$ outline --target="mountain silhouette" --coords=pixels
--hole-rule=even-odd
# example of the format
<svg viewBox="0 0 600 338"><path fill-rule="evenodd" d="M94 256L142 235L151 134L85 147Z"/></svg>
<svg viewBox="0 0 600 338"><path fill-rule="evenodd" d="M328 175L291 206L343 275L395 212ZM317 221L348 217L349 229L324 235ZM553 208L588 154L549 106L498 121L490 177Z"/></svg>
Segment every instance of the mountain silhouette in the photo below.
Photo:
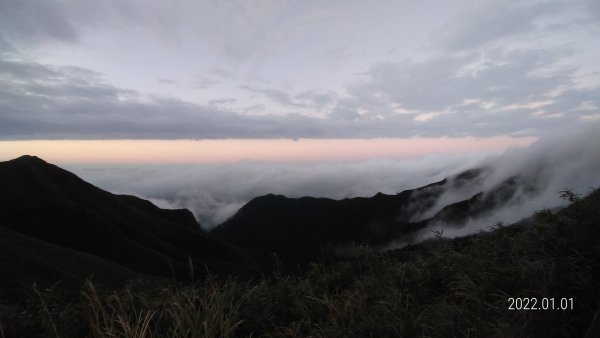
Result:
<svg viewBox="0 0 600 338"><path fill-rule="evenodd" d="M358 197L339 200L309 197L293 198L271 194L255 198L240 209L235 215L212 231L237 246L259 253L275 252L285 256L294 255L300 252L320 252L350 243L363 245L382 246L396 239L409 239L428 226L441 223L452 226L461 226L471 218L485 215L510 200L515 194L521 182L515 177L511 177L486 192L476 192L470 198L443 206L431 216L421 219L417 217L439 204L444 193L468 186L479 186L488 169L482 168L465 171L452 177L412 190L406 190L394 195L379 193L371 197Z"/></svg>
<svg viewBox="0 0 600 338"><path fill-rule="evenodd" d="M411 301L401 307L407 323L437 306L431 321L466 304L464 299L476 301L462 327L473 324L472 319L485 312L491 333L515 320L509 315L499 318L494 306L505 301L504 295L529 293L560 295L585 303L553 317L525 318L505 332L514 333L515 328L530 327L546 336L563 326L577 328L577 337L589 326L587 337L596 336L598 304L592 291L598 289L598 189L584 199L570 191L561 192L572 204L559 212L547 210L536 213L534 218L486 232L453 239L433 238L423 243L381 253L368 250L354 258L335 257L347 243L382 246L393 240L406 239L435 225L458 226L519 201L535 190L536 184L516 175L491 186L489 168L470 170L428 185L393 195L379 193L373 196L338 200L311 197L293 198L273 194L254 198L235 215L210 233L204 232L188 210L163 210L149 202L133 196L111 194L88 183L71 173L30 155L0 163L0 329L5 336L118 336L139 329L160 336L193 332L223 332L235 335L279 335L283 332L298 332L299 326L317 328L316 335L338 331L354 321L359 321L346 335L359 332L358 336L405 333L406 327L387 331L370 330L398 322L396 294L410 293ZM325 331L313 324L323 316L323 308L337 310L321 324L335 323ZM190 287L164 277L188 282L192 269L199 282ZM450 330L443 324L440 328L446 337L456 335L454 324ZM227 278L204 279L207 269ZM370 304L383 305L375 318ZM219 331L221 326L234 324L230 331ZM555 273L540 274L540 269L549 269ZM92 284L81 285L90 277ZM446 322L454 323L451 313Z"/></svg>
<svg viewBox="0 0 600 338"><path fill-rule="evenodd" d="M190 211L185 209L167 210L159 208L150 202L134 196L113 194L98 188L67 171L33 156L23 156L0 164L0 236L1 289L8 294L37 280L61 280L75 285L91 275L97 280L107 284L119 283L139 273L188 281L192 272L199 278L207 272L240 275L253 275L272 264L269 253L277 253L290 261L303 262L316 254L331 253L348 244L383 246L397 239L409 240L428 227L440 223L457 227L474 217L483 216L512 199L516 191L524 186L517 176L509 178L487 191L477 191L471 187L478 187L485 178L488 168L474 169L416 189L406 190L394 195L379 193L371 197L358 197L339 200L312 197L292 198L271 194L255 198L245 205L232 217L209 233L202 230ZM468 199L444 205L444 194L466 188L474 191Z"/></svg>
<svg viewBox="0 0 600 338"><path fill-rule="evenodd" d="M184 209L174 210L160 209L150 202L133 196L112 194L95 187L69 172L33 156L23 156L16 159L0 163L0 227L4 278L12 280L13 286L23 281L32 280L33 268L47 266L36 271L63 279L76 276L81 277L94 272L97 278L127 276L136 273L184 279L190 278L191 269L199 276L207 272L244 274L254 272L258 268L254 260L226 242L203 231L190 211ZM62 264L65 269L56 269Z"/></svg>

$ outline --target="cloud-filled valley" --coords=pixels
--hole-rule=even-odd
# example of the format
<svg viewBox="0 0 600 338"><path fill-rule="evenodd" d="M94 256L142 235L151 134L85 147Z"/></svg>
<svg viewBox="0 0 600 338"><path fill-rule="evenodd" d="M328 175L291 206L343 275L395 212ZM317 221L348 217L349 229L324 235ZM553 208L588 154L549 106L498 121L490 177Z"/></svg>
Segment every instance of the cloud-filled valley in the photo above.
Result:
<svg viewBox="0 0 600 338"><path fill-rule="evenodd" d="M442 179L447 175L466 169L476 164L484 155L451 156L430 156L420 159L394 160L379 159L357 162L319 163L293 164L246 161L229 164L208 164L190 165L106 167L88 166L73 166L68 168L84 179L104 189L118 193L134 194L147 198L164 207L183 207L191 209L203 225L209 227L219 224L252 198L271 193L294 197L311 196L337 199L360 196L371 196L379 192L391 194Z"/></svg>
<svg viewBox="0 0 600 338"><path fill-rule="evenodd" d="M480 192L485 196L508 179L514 178L517 185L509 200L460 227L452 224L434 224L433 229L444 228L444 233L449 236L462 235L485 229L499 221L509 223L531 215L535 211L565 205L558 192L568 189L583 195L600 186L600 127L596 124L579 133L549 136L527 147L510 149L500 154L449 156L430 156L416 159L304 164L286 164L245 161L229 164L162 166L137 166L119 167L73 166L69 168L83 178L100 187L116 193L134 194L146 198L163 207L191 209L205 228L210 229L227 219L252 198L272 193L293 197L311 196L338 199L363 196L370 197L377 193L394 194L426 185L474 168L486 168L479 178L463 186L447 186L433 207L413 215L413 221L430 218L447 205L465 200ZM428 229L422 233L424 237L430 236Z"/></svg>

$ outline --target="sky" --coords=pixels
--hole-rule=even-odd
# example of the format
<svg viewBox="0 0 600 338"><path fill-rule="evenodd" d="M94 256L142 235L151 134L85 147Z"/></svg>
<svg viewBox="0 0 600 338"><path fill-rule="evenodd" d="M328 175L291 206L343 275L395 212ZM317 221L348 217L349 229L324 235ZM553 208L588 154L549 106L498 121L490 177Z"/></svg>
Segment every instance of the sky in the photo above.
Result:
<svg viewBox="0 0 600 338"><path fill-rule="evenodd" d="M0 0L0 141L61 140L282 140L407 139L426 156L432 152L418 140L454 139L467 144L476 139L506 138L505 147L525 144L532 138L579 129L600 119L600 2L593 0L571 1L314 1L257 0L253 1L63 0ZM16 144L0 142L0 157L9 158ZM26 149L44 154L49 144ZM78 151L75 143L65 145L63 153Z"/></svg>
<svg viewBox="0 0 600 338"><path fill-rule="evenodd" d="M15 158L33 151L40 154L46 161L62 164L107 164L117 165L188 164L235 163L241 161L254 161L296 163L359 161L373 159L395 159L418 158L433 154L455 155L484 153L489 154L510 148L527 146L538 140L534 137L517 137L498 136L485 138L464 137L458 138L386 138L364 139L324 139L280 140L264 139L182 140L38 140L0 141L0 151L6 158Z"/></svg>

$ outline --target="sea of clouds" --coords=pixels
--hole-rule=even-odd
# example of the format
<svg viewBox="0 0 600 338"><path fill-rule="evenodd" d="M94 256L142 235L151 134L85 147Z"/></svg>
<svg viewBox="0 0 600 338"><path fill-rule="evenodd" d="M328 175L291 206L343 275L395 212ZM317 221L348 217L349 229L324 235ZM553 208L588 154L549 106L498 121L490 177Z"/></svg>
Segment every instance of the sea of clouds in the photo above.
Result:
<svg viewBox="0 0 600 338"><path fill-rule="evenodd" d="M501 153L484 153L456 155L431 155L419 158L399 159L378 159L356 162L330 162L294 164L247 161L225 164L110 166L71 166L67 168L94 185L114 193L131 194L146 198L163 208L187 208L191 210L204 228L210 230L231 216L252 198L270 193L281 194L290 197L312 196L338 199L361 196L369 197L379 192L394 194L403 190L417 188L472 168L489 168L478 184L445 191L438 203L421 215L415 215L414 219L430 217L446 205L469 198L477 192L489 190L510 176L520 176L520 182L529 182L537 187L534 193L525 189L518 191L513 200L484 218L471 220L465 227L445 227L443 235L456 236L475 232L499 221L510 223L530 215L537 210L562 206L565 202L558 196L561 190L570 189L583 195L600 186L600 125L596 124L578 132L547 136L527 147L509 149Z"/></svg>

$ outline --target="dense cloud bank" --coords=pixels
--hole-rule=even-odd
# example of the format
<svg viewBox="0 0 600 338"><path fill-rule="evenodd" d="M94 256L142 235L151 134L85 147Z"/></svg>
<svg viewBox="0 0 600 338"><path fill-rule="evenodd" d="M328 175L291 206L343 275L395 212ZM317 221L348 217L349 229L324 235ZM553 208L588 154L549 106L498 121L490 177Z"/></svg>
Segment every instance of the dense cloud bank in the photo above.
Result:
<svg viewBox="0 0 600 338"><path fill-rule="evenodd" d="M161 207L183 207L191 209L204 227L210 228L227 219L252 198L271 193L294 197L311 196L333 198L337 199L360 196L368 197L380 192L392 194L440 180L446 176L473 166L485 156L481 154L460 156L443 156L435 155L417 159L395 160L373 160L358 162L295 164L273 163L246 161L230 164L222 164L158 166L98 167L74 167L68 168L83 178L102 188L113 192L133 194L149 199Z"/></svg>
<svg viewBox="0 0 600 338"><path fill-rule="evenodd" d="M566 202L560 196L561 191L569 190L581 196L585 196L600 185L600 125L596 124L576 133L549 136L525 148L511 149L501 155L485 159L476 165L482 168L488 168L476 182L476 184L457 189L447 189L436 205L422 215L415 215L415 219L425 219L434 215L446 205L467 199L479 192L489 193L501 183L512 177L516 178L517 188L515 193L508 202L481 216L471 219L466 223L459 226L452 224L436 223L421 232L412 242L421 240L432 236L434 231L443 230L443 235L451 237L464 235L487 229L499 222L512 223L531 216L533 212L545 209L552 209L564 206ZM390 246L396 247L408 244L406 240L400 240Z"/></svg>
<svg viewBox="0 0 600 338"><path fill-rule="evenodd" d="M521 186L510 202L482 219L474 220L464 227L458 228L442 224L435 225L445 228L445 234L458 235L476 231L498 221L513 222L530 215L533 211L563 205L559 195L560 190L569 189L585 195L591 188L600 186L600 126L596 124L579 133L546 137L528 147L511 149L502 154L488 155L439 156L435 155L417 159L305 164L286 164L242 161L234 164L173 166L79 167L69 168L85 179L105 189L119 193L135 194L149 199L163 207L183 207L191 209L204 227L209 229L227 219L252 198L270 193L281 194L290 197L313 196L339 199L360 196L371 196L379 192L391 194L429 184L467 169L481 167L488 168L477 183L458 189L448 189L442 196L437 204L423 214L413 216L415 220L431 217L446 205L467 199L479 192L487 192L509 177L518 176L518 182Z"/></svg>

